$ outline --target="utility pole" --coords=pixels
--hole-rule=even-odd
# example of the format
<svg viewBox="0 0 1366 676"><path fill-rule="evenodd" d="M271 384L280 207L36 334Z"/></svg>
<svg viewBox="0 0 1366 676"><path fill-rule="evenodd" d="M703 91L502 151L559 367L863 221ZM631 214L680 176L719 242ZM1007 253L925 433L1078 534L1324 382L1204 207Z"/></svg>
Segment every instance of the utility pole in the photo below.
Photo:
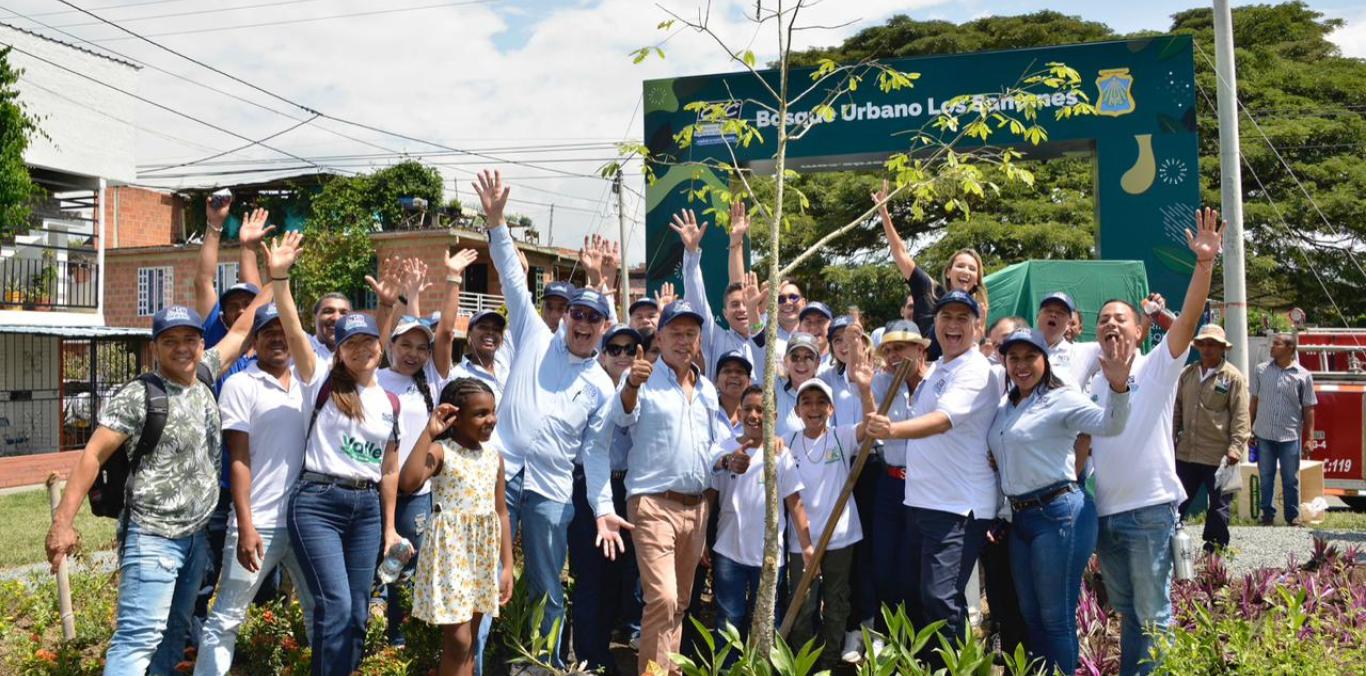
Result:
<svg viewBox="0 0 1366 676"><path fill-rule="evenodd" d="M553 236L554 214L555 206L552 202L550 206L546 245L553 248Z"/></svg>
<svg viewBox="0 0 1366 676"><path fill-rule="evenodd" d="M628 310L630 301L629 272L627 261L627 252L628 246L626 218L624 208L624 197L622 171L618 170L613 179L613 190L616 195L619 227L620 259L620 277L618 289L619 319L624 322L629 320Z"/></svg>
<svg viewBox="0 0 1366 676"><path fill-rule="evenodd" d="M1228 0L1213 0L1216 69L1218 78L1217 97L1220 151L1222 213L1228 224L1223 233L1224 263L1225 329L1232 346L1228 359L1241 373L1248 374L1248 331L1240 157L1237 89L1231 12Z"/></svg>

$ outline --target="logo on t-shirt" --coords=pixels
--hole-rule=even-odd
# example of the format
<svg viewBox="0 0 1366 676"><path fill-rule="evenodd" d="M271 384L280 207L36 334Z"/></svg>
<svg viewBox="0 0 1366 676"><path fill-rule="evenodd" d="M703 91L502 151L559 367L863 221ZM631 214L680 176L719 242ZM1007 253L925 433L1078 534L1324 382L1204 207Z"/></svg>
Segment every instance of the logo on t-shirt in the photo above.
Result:
<svg viewBox="0 0 1366 676"><path fill-rule="evenodd" d="M934 388L937 396L941 395L945 389L947 384L947 379L942 379L937 381Z"/></svg>
<svg viewBox="0 0 1366 676"><path fill-rule="evenodd" d="M341 449L345 455L359 462L370 464L377 464L382 460L383 448L367 440L355 438L344 434L342 440Z"/></svg>

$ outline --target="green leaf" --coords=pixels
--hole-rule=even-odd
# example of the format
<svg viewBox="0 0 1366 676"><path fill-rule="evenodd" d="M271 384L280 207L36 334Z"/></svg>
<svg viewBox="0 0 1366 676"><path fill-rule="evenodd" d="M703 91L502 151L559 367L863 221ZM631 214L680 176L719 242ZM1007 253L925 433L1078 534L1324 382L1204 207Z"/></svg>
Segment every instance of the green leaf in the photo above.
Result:
<svg viewBox="0 0 1366 676"><path fill-rule="evenodd" d="M755 68L756 58L752 50L745 50L742 55L742 60L745 65L750 68Z"/></svg>

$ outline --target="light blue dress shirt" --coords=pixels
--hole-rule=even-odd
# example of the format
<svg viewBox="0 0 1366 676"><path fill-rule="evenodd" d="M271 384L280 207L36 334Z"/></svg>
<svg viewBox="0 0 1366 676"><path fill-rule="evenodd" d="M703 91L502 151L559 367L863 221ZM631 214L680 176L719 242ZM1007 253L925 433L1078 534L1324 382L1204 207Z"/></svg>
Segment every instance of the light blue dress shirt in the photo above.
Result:
<svg viewBox="0 0 1366 676"><path fill-rule="evenodd" d="M730 425L717 413L720 409L717 391L710 381L698 375L691 400L686 399L675 372L660 359L656 359L652 374L638 390L636 406L628 414L624 409L619 392L611 398L609 422L630 429L631 448L627 461L625 484L628 497L672 491L687 494L700 494L709 487L712 470L724 453L722 443L731 436ZM608 436L599 435L585 457L587 493L598 517L614 513L606 456ZM624 378L621 388L627 386Z"/></svg>
<svg viewBox="0 0 1366 676"><path fill-rule="evenodd" d="M758 360L760 356L750 338L739 334L733 329L724 329L716 322L708 301L703 274L700 266L701 252L691 252L685 251L683 259L684 299L691 303L704 318L702 329L702 349L706 376L715 379L718 358L733 350L742 352L758 372L762 373L762 362Z"/></svg>
<svg viewBox="0 0 1366 676"><path fill-rule="evenodd" d="M1008 496L1018 496L1062 482L1076 480L1074 443L1079 433L1101 436L1114 436L1123 430L1129 415L1129 394L1111 392L1103 408L1073 387L1064 386L1047 390L1037 389L1018 404L1012 404L1007 396L1002 399L988 434L988 444L997 466L1003 493Z"/></svg>
<svg viewBox="0 0 1366 676"><path fill-rule="evenodd" d="M908 439L888 439L882 441L882 455L886 465L904 468L906 464ZM903 383L886 414L889 419L894 422L909 420L913 400L908 387ZM882 402L895 376L891 373L879 372L874 377L871 388L875 402Z"/></svg>
<svg viewBox="0 0 1366 676"><path fill-rule="evenodd" d="M501 281L508 308L508 323L518 356L507 373L503 396L498 404L498 422L493 440L503 450L506 475L509 479L524 470L523 488L560 503L571 503L573 460L603 432L613 389L609 376L598 364L594 355L580 358L569 352L564 337L551 332L539 316L507 227L499 227L489 230L490 251ZM608 455L604 452L599 459L604 476L608 475Z"/></svg>

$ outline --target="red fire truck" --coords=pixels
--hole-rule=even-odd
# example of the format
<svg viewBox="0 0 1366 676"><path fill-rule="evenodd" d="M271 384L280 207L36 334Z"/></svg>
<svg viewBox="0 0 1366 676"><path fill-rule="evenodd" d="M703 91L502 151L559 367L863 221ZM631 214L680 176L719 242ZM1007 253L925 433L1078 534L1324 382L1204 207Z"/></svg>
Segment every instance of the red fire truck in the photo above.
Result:
<svg viewBox="0 0 1366 676"><path fill-rule="evenodd" d="M1312 459L1324 461L1325 492L1339 496L1353 508L1359 510L1366 509L1366 329L1309 329L1299 333L1299 362L1313 373L1317 399L1315 432L1318 447L1311 455Z"/></svg>

